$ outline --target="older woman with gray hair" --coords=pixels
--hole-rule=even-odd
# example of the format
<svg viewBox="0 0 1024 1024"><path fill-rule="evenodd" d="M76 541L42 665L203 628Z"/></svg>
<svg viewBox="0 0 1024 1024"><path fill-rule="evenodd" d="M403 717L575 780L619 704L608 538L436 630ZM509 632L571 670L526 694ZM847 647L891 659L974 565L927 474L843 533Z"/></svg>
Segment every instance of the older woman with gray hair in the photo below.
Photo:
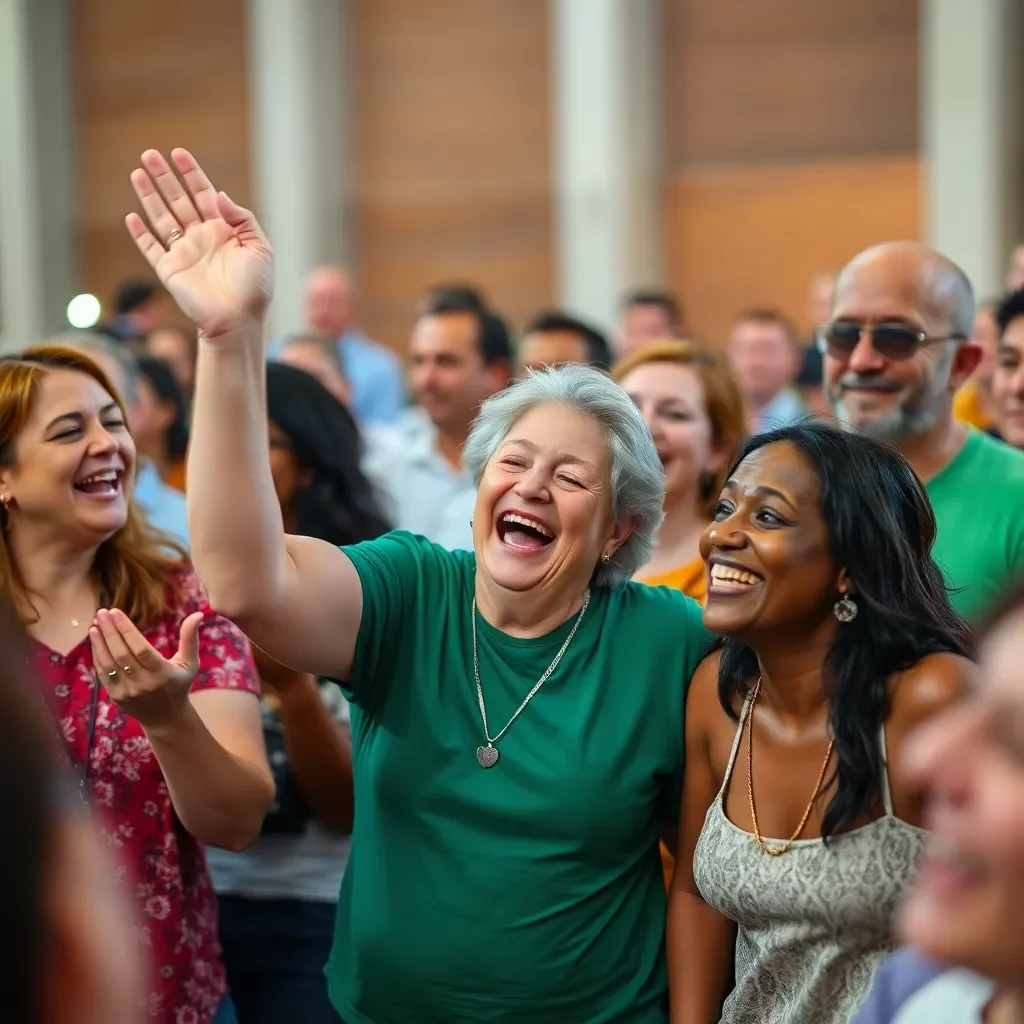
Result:
<svg viewBox="0 0 1024 1024"><path fill-rule="evenodd" d="M658 851L659 832L677 813L683 758L683 697L707 641L697 606L677 592L628 582L647 558L663 504L663 474L651 436L634 404L612 381L590 368L570 367L536 374L485 403L464 455L478 483L473 552L449 552L404 532L342 549L284 532L266 448L264 314L272 293L272 252L252 214L216 191L188 152L173 151L176 175L160 153L148 151L131 178L149 223L132 213L127 226L143 253L200 333L188 499L194 558L215 607L234 620L274 659L302 671L338 679L352 704L356 811L351 856L341 893L334 949L326 969L332 1004L349 1024L394 1024L405 1021L660 1024L667 1019L663 888Z"/></svg>

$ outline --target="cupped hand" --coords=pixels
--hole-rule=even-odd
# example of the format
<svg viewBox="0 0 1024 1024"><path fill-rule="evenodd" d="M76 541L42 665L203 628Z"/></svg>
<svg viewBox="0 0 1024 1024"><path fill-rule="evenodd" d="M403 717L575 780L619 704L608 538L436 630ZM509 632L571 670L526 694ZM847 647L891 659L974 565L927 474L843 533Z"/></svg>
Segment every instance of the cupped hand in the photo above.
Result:
<svg viewBox="0 0 1024 1024"><path fill-rule="evenodd" d="M137 246L180 307L208 339L229 334L249 322L262 319L273 294L273 253L253 213L236 205L224 192L217 192L195 159L185 149L174 149L170 155L181 181L161 153L149 149L141 156L142 166L131 173L131 181L148 221L133 212L126 217L126 225Z"/></svg>
<svg viewBox="0 0 1024 1024"><path fill-rule="evenodd" d="M94 665L100 681L106 688L113 702L125 713L136 719L146 728L156 728L172 722L187 708L190 688L198 673L198 628L204 614L197 612L187 617L181 625L178 652L170 659L164 659L122 611L100 609L90 632Z"/></svg>

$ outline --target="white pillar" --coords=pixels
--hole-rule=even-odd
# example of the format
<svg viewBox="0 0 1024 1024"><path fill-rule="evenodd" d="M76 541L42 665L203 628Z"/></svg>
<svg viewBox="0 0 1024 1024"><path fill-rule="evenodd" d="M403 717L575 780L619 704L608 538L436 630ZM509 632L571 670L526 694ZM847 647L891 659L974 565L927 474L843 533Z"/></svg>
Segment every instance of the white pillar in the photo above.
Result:
<svg viewBox="0 0 1024 1024"><path fill-rule="evenodd" d="M303 328L302 290L307 273L319 263L345 263L350 256L349 193L349 21L347 0L250 0L251 74L256 212L275 249L277 278L276 297L269 316L272 335Z"/></svg>
<svg viewBox="0 0 1024 1024"><path fill-rule="evenodd" d="M73 210L73 126L71 114L69 21L66 0L0 0L0 251L0 351L13 351L40 340L63 325L66 306L76 286Z"/></svg>
<svg viewBox="0 0 1024 1024"><path fill-rule="evenodd" d="M660 0L553 0L553 49L557 296L561 305L610 329L615 323L621 293L630 286L659 284L662 276L662 248L659 221L662 169L659 142L662 132L659 86Z"/></svg>
<svg viewBox="0 0 1024 1024"><path fill-rule="evenodd" d="M980 295L997 295L1003 289L1009 251L1021 238L1021 202L1020 160L1022 101L1019 55L1024 38L1020 0L922 0L922 134L926 181L926 231L931 244L963 266Z"/></svg>

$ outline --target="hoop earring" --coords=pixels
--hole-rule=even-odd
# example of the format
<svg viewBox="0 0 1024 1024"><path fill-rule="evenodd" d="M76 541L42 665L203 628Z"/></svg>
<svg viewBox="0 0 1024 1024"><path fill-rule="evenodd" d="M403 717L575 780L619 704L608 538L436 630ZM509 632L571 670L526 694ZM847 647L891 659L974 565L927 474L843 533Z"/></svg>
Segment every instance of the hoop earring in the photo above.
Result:
<svg viewBox="0 0 1024 1024"><path fill-rule="evenodd" d="M853 621L857 617L859 609L855 601L849 596L844 593L834 605L833 611L836 619L842 623L848 623Z"/></svg>

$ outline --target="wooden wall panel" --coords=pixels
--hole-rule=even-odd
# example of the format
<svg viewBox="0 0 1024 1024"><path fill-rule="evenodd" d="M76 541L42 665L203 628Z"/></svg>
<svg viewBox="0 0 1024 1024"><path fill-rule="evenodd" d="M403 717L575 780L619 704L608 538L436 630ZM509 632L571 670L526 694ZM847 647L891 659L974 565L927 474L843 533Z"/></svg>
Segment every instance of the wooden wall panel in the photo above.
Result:
<svg viewBox="0 0 1024 1024"><path fill-rule="evenodd" d="M677 177L668 190L666 219L670 278L684 295L692 327L715 345L724 344L733 316L748 305L780 306L806 329L803 315L811 276L823 270L838 269L863 247L882 241L920 237L921 164L917 157L868 158L790 165L767 165L725 170L694 171Z"/></svg>
<svg viewBox="0 0 1024 1024"><path fill-rule="evenodd" d="M665 77L667 152L672 170L706 164L908 153L918 150L919 0L856 0L850 3L821 0L665 0Z"/></svg>
<svg viewBox="0 0 1024 1024"><path fill-rule="evenodd" d="M484 286L496 305L518 322L552 299L551 132L549 3L535 0L354 0L356 251L365 325L372 335L404 352L416 300L428 286L442 279L474 280Z"/></svg>
<svg viewBox="0 0 1024 1024"><path fill-rule="evenodd" d="M216 184L244 206L251 203L250 109L249 105L246 0L175 0L172 10L148 3L128 3L123 0L74 0L72 6L77 145L77 233L80 286L108 303L118 282L129 276L145 276L150 272L125 231L123 218L136 202L128 177L146 147L168 150L179 145L192 150Z"/></svg>

